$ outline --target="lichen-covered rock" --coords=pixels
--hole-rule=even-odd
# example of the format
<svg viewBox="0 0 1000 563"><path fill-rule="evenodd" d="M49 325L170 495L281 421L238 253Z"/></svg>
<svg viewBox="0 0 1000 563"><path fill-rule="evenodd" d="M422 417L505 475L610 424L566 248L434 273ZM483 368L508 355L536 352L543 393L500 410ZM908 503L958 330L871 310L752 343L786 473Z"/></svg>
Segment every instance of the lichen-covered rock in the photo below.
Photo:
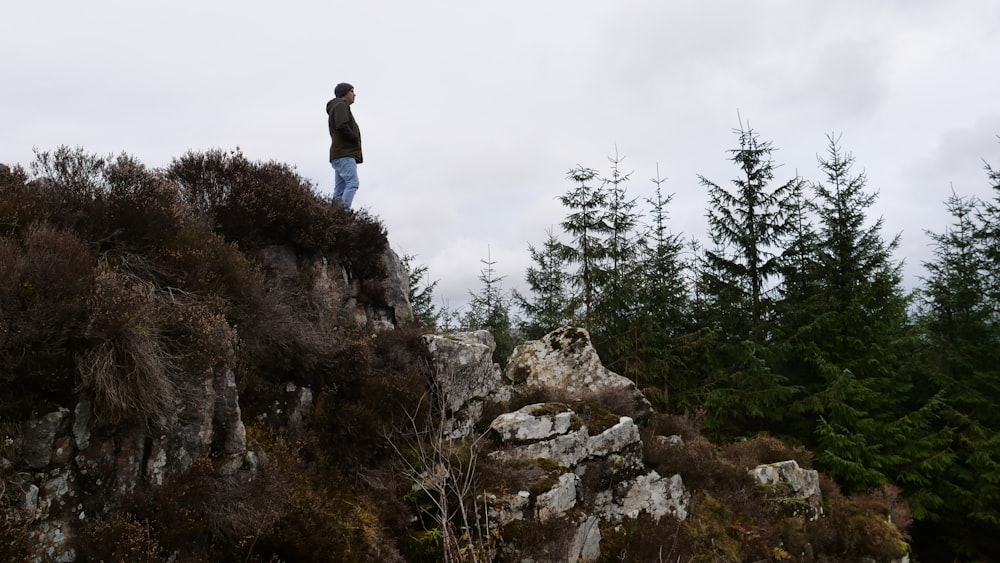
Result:
<svg viewBox="0 0 1000 563"><path fill-rule="evenodd" d="M816 470L801 469L795 459L781 462L761 465L750 470L750 474L759 482L764 485L786 484L789 488L791 497L805 501L809 507L809 519L815 519L822 515L822 496L819 485L819 476Z"/></svg>
<svg viewBox="0 0 1000 563"><path fill-rule="evenodd" d="M476 331L423 336L424 342L433 360L436 386L444 405L451 414L446 432L449 437L456 438L469 435L480 416L485 402L509 400L512 390L505 382L498 365L491 361L496 342L487 330Z"/></svg>
<svg viewBox="0 0 1000 563"><path fill-rule="evenodd" d="M625 483L621 488L624 492L602 508L605 519L612 522L619 521L623 518L636 518L643 512L648 514L656 520L668 514L682 520L687 519L690 493L684 486L680 474L667 478L661 477L655 470L646 475L641 475Z"/></svg>
<svg viewBox="0 0 1000 563"><path fill-rule="evenodd" d="M20 439L20 449L23 461L29 469L42 469L48 466L53 453L53 447L58 434L65 429L69 415L69 411L63 408L45 415L37 419L29 420L24 424Z"/></svg>
<svg viewBox="0 0 1000 563"><path fill-rule="evenodd" d="M642 420L651 413L651 406L632 381L605 368L591 343L589 334L584 328L562 327L537 340L527 342L515 348L503 374L520 390L526 391L539 390L553 390L566 399L593 399L607 393L619 393L630 397L634 404L634 418Z"/></svg>
<svg viewBox="0 0 1000 563"><path fill-rule="evenodd" d="M381 320L387 329L391 329L400 324L414 322L414 316L408 293L409 283L409 274L402 261L394 251L387 247L381 259L386 272L386 278L382 285L384 290L385 302L388 307L376 321Z"/></svg>
<svg viewBox="0 0 1000 563"><path fill-rule="evenodd" d="M554 408L548 404L536 404L524 407L515 412L502 414L491 423L491 427L504 443L510 443L514 447L496 452L495 457L510 459L518 458L525 459L544 458L566 467L574 467L588 458L605 456L629 450L631 446L640 444L638 428L630 417L620 417L618 423L592 436L585 425L581 424L573 411L560 404Z"/></svg>
<svg viewBox="0 0 1000 563"><path fill-rule="evenodd" d="M538 441L568 433L574 424L575 413L567 407L557 412L541 412L548 404L540 403L526 406L515 412L502 415L496 418L491 424L491 429L495 431L502 441L507 442ZM577 416L576 421L579 428L579 420Z"/></svg>
<svg viewBox="0 0 1000 563"><path fill-rule="evenodd" d="M545 522L553 518L560 517L576 506L577 498L577 489L580 480L578 476L572 473L565 473L560 475L556 484L550 490L538 495L535 501L536 516L540 522Z"/></svg>
<svg viewBox="0 0 1000 563"><path fill-rule="evenodd" d="M90 400L82 399L71 410L61 408L25 424L19 437L22 457L12 462L18 471L20 491L25 491L13 508L18 512L12 516L32 523L29 530L36 540L36 558L40 561L73 561L73 523L115 507L120 500L144 484L162 486L172 477L186 472L198 457L213 454L220 474L231 474L241 469L255 470L255 457L248 450L234 373L230 370L208 370L200 376L195 393L185 393L164 426L154 427L127 422L113 425L102 423L93 414Z"/></svg>
<svg viewBox="0 0 1000 563"><path fill-rule="evenodd" d="M578 527L573 539L566 561L573 563L587 563L595 561L599 558L601 553L600 548L601 537L600 526L600 520L595 516L590 516L583 521Z"/></svg>

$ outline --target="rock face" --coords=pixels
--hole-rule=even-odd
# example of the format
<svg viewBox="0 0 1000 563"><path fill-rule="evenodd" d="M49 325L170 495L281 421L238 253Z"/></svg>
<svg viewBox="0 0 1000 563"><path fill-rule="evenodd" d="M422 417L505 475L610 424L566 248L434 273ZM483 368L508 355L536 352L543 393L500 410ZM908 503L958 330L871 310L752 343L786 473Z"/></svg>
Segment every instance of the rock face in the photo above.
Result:
<svg viewBox="0 0 1000 563"><path fill-rule="evenodd" d="M424 341L433 359L435 374L436 392L440 394L444 405L451 415L447 420L446 436L456 438L470 435L483 410L484 404L489 401L504 401L510 399L512 388L506 384L498 365L492 362L492 353L495 347L494 339L487 330L443 335L424 335Z"/></svg>
<svg viewBox="0 0 1000 563"><path fill-rule="evenodd" d="M265 267L279 280L291 281L303 287L312 287L313 299L334 316L351 318L358 327L370 324L377 330L391 330L400 324L413 322L414 315L408 299L408 275L405 267L395 252L388 248L380 259L387 274L381 285L385 296L385 308L359 304L357 296L360 292L360 280L350 279L345 268L337 262L329 262L324 258L308 263L301 263L291 246L272 246L260 251L260 258ZM302 283L304 278L310 278L309 283Z"/></svg>
<svg viewBox="0 0 1000 563"><path fill-rule="evenodd" d="M500 415L490 425L507 447L494 453L495 458L508 461L548 460L563 470L557 483L549 490L537 495L535 506L537 517L543 521L553 514L564 513L577 506L577 498L590 498L580 506L606 523L615 523L625 517L636 518L643 511L657 519L669 513L682 521L686 516L690 496L685 489L679 475L666 480L655 472L643 473L642 446L638 429L630 417L620 417L618 423L600 431L591 431L578 415L563 404L531 404L514 412ZM606 471L613 476L607 489L576 492L582 478L589 472Z"/></svg>
<svg viewBox="0 0 1000 563"><path fill-rule="evenodd" d="M185 474L196 460L210 456L219 478L250 478L258 467L258 456L248 448L234 371L227 368L215 368L193 377L192 389L178 398L171 417L159 425L133 421L112 425L100 422L85 391L78 392L75 402L18 424L20 429L10 447L0 451L18 452L17 459L0 459L0 467L17 476L16 488L10 516L30 523L35 562L67 562L77 560L73 548L74 522L115 509L123 497L142 485L160 486L174 476ZM385 283L386 307L358 304L359 282L348 280L343 267L321 260L303 264L289 247L273 247L263 251L260 258L275 278L313 288L313 297L331 316L352 318L360 326L373 326L377 330L389 330L414 318L407 299L405 269L391 249L382 257L389 278ZM290 429L302 424L312 407L311 391L290 384L284 396L276 402L275 416Z"/></svg>
<svg viewBox="0 0 1000 563"><path fill-rule="evenodd" d="M22 495L18 509L36 522L32 529L38 561L74 561L75 553L69 546L73 534L71 522L102 512L114 505L115 500L133 491L141 482L159 486L169 477L186 472L199 457L215 451L220 476L256 470L256 457L246 447L246 436L239 405L234 374L230 369L219 372L208 370L202 377L199 391L178 404L173 417L162 427L153 429L140 426L126 428L96 425L90 401L82 398L71 411L64 408L26 422L18 440L18 448L25 454L20 461L27 470L19 472Z"/></svg>

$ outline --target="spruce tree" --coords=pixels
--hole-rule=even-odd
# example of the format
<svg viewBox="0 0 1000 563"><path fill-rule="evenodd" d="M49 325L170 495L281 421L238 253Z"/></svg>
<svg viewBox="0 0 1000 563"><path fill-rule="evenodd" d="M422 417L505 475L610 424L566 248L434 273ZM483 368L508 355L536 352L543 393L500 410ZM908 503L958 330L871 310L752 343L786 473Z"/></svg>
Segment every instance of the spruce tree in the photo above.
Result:
<svg viewBox="0 0 1000 563"><path fill-rule="evenodd" d="M628 184L631 174L620 170L623 159L617 152L610 158L611 168L610 176L603 179L602 189L605 194L605 206L602 212L604 232L602 244L602 258L593 278L597 288L591 316L593 342L608 368L632 379L637 379L642 361L640 357L637 294L641 281L640 248L643 243L638 232L641 216L637 209L637 199L628 195Z"/></svg>
<svg viewBox="0 0 1000 563"><path fill-rule="evenodd" d="M916 491L910 497L920 532L946 538L949 553L959 553L971 559L983 559L1000 547L1000 475L1000 418L996 406L1000 399L1000 330L995 289L997 271L995 238L1000 206L953 194L945 203L954 221L943 233L927 232L934 244L934 259L924 264L928 272L922 294L921 326L927 352L924 362L928 371L918 391L943 404L935 428L943 443L933 465L923 464L901 473L900 479ZM1000 190L1000 177L987 165L987 172L994 188ZM934 545L923 548L933 551Z"/></svg>
<svg viewBox="0 0 1000 563"><path fill-rule="evenodd" d="M738 340L749 338L761 344L766 336L765 322L769 314L768 289L780 272L781 252L779 245L790 228L786 201L801 181L796 177L778 186L773 185L776 166L772 159L773 148L770 142L762 141L757 133L741 123L737 130L739 147L731 150L731 160L740 170L740 175L732 181L732 187L727 189L699 175L700 183L708 189L710 204L708 211L709 234L714 247L705 252L706 267L703 271L703 284L707 293L717 299L715 305L732 310L734 314L723 317L721 329L731 338Z"/></svg>
<svg viewBox="0 0 1000 563"><path fill-rule="evenodd" d="M505 294L502 287L502 281L505 276L498 276L495 269L496 262L492 260L488 249L487 259L481 261L484 266L477 279L483 284L479 293L468 292L470 296L469 309L464 316L462 324L464 329L475 330L486 329L493 335L496 345L493 355L494 361L504 367L515 345L516 337L510 315L511 297Z"/></svg>
<svg viewBox="0 0 1000 563"><path fill-rule="evenodd" d="M575 316L575 304L570 293L570 280L567 268L569 250L549 228L546 232L547 237L541 249L528 245L533 265L528 267L525 279L531 291L530 298L514 292L514 300L525 314L523 329L526 339L536 339L561 326L572 323Z"/></svg>
<svg viewBox="0 0 1000 563"><path fill-rule="evenodd" d="M594 328L592 316L598 295L600 279L606 253L604 246L604 238L609 230L605 215L607 200L606 192L597 184L598 172L594 169L578 166L569 172L567 177L577 184L574 188L559 198L562 203L570 212L560 225L571 239L568 249L568 262L577 266L577 270L569 275L581 307L582 323L589 331Z"/></svg>
<svg viewBox="0 0 1000 563"><path fill-rule="evenodd" d="M727 189L699 175L700 183L708 189L710 205L707 212L712 248L705 251L699 277L699 318L711 332L707 335L719 345L714 349L715 363L706 367L709 387L706 403L709 429L721 437L762 430L796 392L786 385L785 377L770 368L766 341L770 330L767 323L771 315L770 290L780 271L783 238L790 229L786 201L801 182L797 177L777 186L773 184L776 166L772 160L773 146L741 122L739 129L733 130L738 136L738 147L729 151L740 172Z"/></svg>
<svg viewBox="0 0 1000 563"><path fill-rule="evenodd" d="M669 217L668 206L674 195L662 193L665 179L661 177L657 166L657 175L650 180L655 186L653 196L646 199L650 209L650 221L640 249L638 280L639 284L636 290L637 312L637 327L639 354L642 361L640 383L652 386L663 408L671 406L672 401L684 405L687 393L695 384L682 375L683 360L677 349L677 339L692 329L688 282L689 268L683 258L684 244L680 235L672 232L668 225Z"/></svg>
<svg viewBox="0 0 1000 563"><path fill-rule="evenodd" d="M922 441L919 429L925 429L932 412L928 405L912 405L907 400L912 390L911 374L905 361L914 354L914 341L907 337L907 299L901 287L901 265L891 257L898 244L898 236L887 242L881 237L882 218L870 224L867 213L877 196L868 190L865 173L853 174L853 156L839 148L839 137L829 136L828 156L818 162L826 181L813 184L818 227L814 255L797 278L810 295L789 292L786 297L796 299L781 308L786 311L795 308L798 314L785 317L779 331L784 335L781 366L795 366L793 382L805 386L806 398L797 405L806 424L798 427L802 431L810 420L819 420L811 436L798 436L816 449L819 465L851 489L865 489L885 483L899 466L919 458L927 443Z"/></svg>
<svg viewBox="0 0 1000 563"><path fill-rule="evenodd" d="M408 298L415 317L427 327L436 328L441 314L433 304L433 293L439 280L428 283L427 278L428 267L424 264L414 265L415 255L404 255L401 260L408 273Z"/></svg>

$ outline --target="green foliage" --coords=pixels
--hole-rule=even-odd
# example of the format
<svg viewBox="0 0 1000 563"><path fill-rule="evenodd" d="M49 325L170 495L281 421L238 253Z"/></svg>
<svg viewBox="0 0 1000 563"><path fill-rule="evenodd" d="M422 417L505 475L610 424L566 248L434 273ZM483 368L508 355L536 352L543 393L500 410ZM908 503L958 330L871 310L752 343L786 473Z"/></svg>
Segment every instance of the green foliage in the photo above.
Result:
<svg viewBox="0 0 1000 563"><path fill-rule="evenodd" d="M442 312L437 311L433 303L433 292L439 280L428 283L425 279L429 268L425 265L413 265L415 256L406 255L401 258L408 275L408 298L416 318L428 328L436 328Z"/></svg>
<svg viewBox="0 0 1000 563"><path fill-rule="evenodd" d="M527 317L522 329L526 338L537 339L562 326L569 325L573 316L573 301L570 296L570 277L566 270L571 251L562 243L550 228L547 232L547 237L540 250L529 244L529 252L534 265L528 267L525 277L534 298L530 299L516 292L514 294L514 300Z"/></svg>
<svg viewBox="0 0 1000 563"><path fill-rule="evenodd" d="M709 234L714 246L705 252L705 264L701 274L701 282L710 301L708 306L716 309L715 317L726 338L738 341L748 339L761 343L768 332L764 324L770 315L769 282L779 274L782 261L782 250L779 246L791 228L788 202L793 201L797 191L801 189L802 180L795 178L779 186L772 186L776 166L770 157L774 150L770 142L760 140L758 133L741 123L738 130L739 147L730 150L732 162L739 168L741 175L732 181L732 188L727 189L701 176L700 181L708 190L710 205L708 210Z"/></svg>
<svg viewBox="0 0 1000 563"><path fill-rule="evenodd" d="M485 265L478 278L482 285L480 293L470 293L469 309L464 316L462 323L463 328L470 330L488 330L493 336L495 343L492 360L503 368L506 364L518 340L510 314L513 297L503 292L502 285L503 276L497 277L494 267L496 262L488 258L481 261Z"/></svg>
<svg viewBox="0 0 1000 563"><path fill-rule="evenodd" d="M975 560L998 551L996 539L1000 524L1000 442L997 438L1000 422L995 405L1000 396L997 343L1000 338L996 315L997 254L994 247L998 209L995 204L953 194L944 203L954 221L941 232L927 232L934 244L934 259L923 264L929 273L921 295L920 330L923 344L921 358L922 376L914 390L936 407L929 425L937 440L935 447L920 464L911 464L899 472L899 482L915 490L909 497L918 523L917 543L921 551L940 557L956 553ZM928 534L946 538L944 542L922 542ZM991 182L997 183L997 173L986 165Z"/></svg>
<svg viewBox="0 0 1000 563"><path fill-rule="evenodd" d="M589 330L593 328L592 314L599 289L597 277L605 255L603 239L609 229L604 220L604 211L607 200L607 194L592 183L598 178L597 170L578 166L568 172L567 177L578 184L574 189L560 197L560 201L570 211L561 224L562 228L571 237L571 244L567 246L567 259L569 263L577 265L577 270L570 274L571 285L578 291L574 298L582 309L581 316L583 326Z"/></svg>

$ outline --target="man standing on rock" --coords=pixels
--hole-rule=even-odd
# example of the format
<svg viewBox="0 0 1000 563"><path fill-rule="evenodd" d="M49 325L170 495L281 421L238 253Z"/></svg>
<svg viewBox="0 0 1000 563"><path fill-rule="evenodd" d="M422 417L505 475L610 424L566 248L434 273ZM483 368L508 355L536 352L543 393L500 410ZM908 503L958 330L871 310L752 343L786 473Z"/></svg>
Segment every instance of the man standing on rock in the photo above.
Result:
<svg viewBox="0 0 1000 563"><path fill-rule="evenodd" d="M326 106L331 144L329 156L335 175L334 199L340 200L347 209L351 208L352 202L359 185L357 165L363 162L360 131L351 111L350 107L355 101L354 87L347 83L340 83L335 88L335 98L330 100Z"/></svg>

